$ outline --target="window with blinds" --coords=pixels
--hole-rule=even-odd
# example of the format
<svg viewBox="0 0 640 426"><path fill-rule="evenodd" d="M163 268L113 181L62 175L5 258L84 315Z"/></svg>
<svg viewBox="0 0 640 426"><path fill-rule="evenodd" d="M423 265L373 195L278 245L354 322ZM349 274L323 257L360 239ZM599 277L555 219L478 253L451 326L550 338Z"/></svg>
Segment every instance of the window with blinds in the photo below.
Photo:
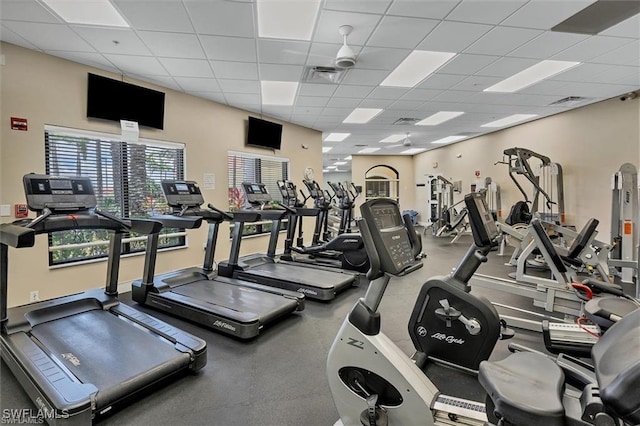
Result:
<svg viewBox="0 0 640 426"><path fill-rule="evenodd" d="M46 173L52 175L90 177L96 193L98 207L122 217L146 218L169 210L163 195L160 183L162 179L184 179L184 146L180 144L144 140L134 143L121 141L119 136L46 126L45 131L45 149ZM90 231L69 231L52 233L49 237L49 265L57 265L97 258L106 257L108 249L108 235L105 230ZM186 245L185 232L181 229L163 229L159 241L159 248L182 246ZM146 237L131 233L123 239L123 254L144 251L146 244Z"/></svg>
<svg viewBox="0 0 640 426"><path fill-rule="evenodd" d="M242 182L264 183L272 198L277 201L283 202L277 183L278 180L287 180L289 175L289 160L285 158L261 156L247 153L229 151L227 165L228 171L228 185L229 211L235 211L249 207L242 186ZM243 236L262 234L271 232L271 220L257 223L244 225ZM286 229L286 221L282 221L282 229Z"/></svg>

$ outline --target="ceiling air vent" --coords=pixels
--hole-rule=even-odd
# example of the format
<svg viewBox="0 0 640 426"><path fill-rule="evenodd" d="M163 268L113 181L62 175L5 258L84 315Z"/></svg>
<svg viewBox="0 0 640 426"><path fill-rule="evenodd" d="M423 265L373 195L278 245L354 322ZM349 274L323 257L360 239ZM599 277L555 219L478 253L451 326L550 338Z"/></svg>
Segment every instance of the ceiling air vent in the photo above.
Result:
<svg viewBox="0 0 640 426"><path fill-rule="evenodd" d="M394 122L393 121L393 125L416 125L414 124L421 120L422 119L414 118L400 118Z"/></svg>
<svg viewBox="0 0 640 426"><path fill-rule="evenodd" d="M327 66L313 66L305 69L303 77L303 81L309 83L332 84L339 84L347 71L344 69Z"/></svg>
<svg viewBox="0 0 640 426"><path fill-rule="evenodd" d="M570 96L556 101L549 104L551 106L562 106L567 107L574 106L587 100L588 100L592 99L590 98L575 96Z"/></svg>

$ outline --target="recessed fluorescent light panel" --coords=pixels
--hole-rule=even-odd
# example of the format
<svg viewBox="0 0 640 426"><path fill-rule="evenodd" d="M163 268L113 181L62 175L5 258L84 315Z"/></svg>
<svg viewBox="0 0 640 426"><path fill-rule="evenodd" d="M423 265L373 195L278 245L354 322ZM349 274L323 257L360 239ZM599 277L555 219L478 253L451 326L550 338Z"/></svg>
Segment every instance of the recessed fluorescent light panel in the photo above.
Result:
<svg viewBox="0 0 640 426"><path fill-rule="evenodd" d="M381 148L364 148L357 152L359 153L366 154L375 152L379 150Z"/></svg>
<svg viewBox="0 0 640 426"><path fill-rule="evenodd" d="M499 127L503 127L508 125L516 123L533 118L538 116L535 114L515 114L504 118L488 123L481 125L481 127L490 127L494 128Z"/></svg>
<svg viewBox="0 0 640 426"><path fill-rule="evenodd" d="M465 138L465 136L450 136L434 141L430 142L433 144L444 144L454 142L461 140Z"/></svg>
<svg viewBox="0 0 640 426"><path fill-rule="evenodd" d="M355 123L360 124L367 123L381 112L383 111L382 109L372 108L357 108L352 111L352 113L348 115L342 123Z"/></svg>
<svg viewBox="0 0 640 426"><path fill-rule="evenodd" d="M412 148L401 152L401 154L413 155L416 154L426 151L426 149L422 148Z"/></svg>
<svg viewBox="0 0 640 426"><path fill-rule="evenodd" d="M68 23L78 24L108 26L123 27L129 27L129 25L111 3L107 0L76 1L62 0L42 0L46 5L61 18Z"/></svg>
<svg viewBox="0 0 640 426"><path fill-rule="evenodd" d="M338 166L342 165L346 165L348 163L345 161L337 161L339 162L335 162L334 165Z"/></svg>
<svg viewBox="0 0 640 426"><path fill-rule="evenodd" d="M406 134L393 134L381 140L380 141L380 142L387 143L392 143L397 142L406 138Z"/></svg>
<svg viewBox="0 0 640 426"><path fill-rule="evenodd" d="M337 169L337 166L327 166L326 169L333 170L333 169Z"/></svg>
<svg viewBox="0 0 640 426"><path fill-rule="evenodd" d="M289 1L257 0L258 32L258 37L300 40L311 40L316 19L319 10L320 0Z"/></svg>
<svg viewBox="0 0 640 426"><path fill-rule="evenodd" d="M424 126L435 126L464 114L464 112L442 111L434 114L416 123L415 125Z"/></svg>
<svg viewBox="0 0 640 426"><path fill-rule="evenodd" d="M352 134L348 133L330 133L324 140L324 141L329 142L340 142L344 140Z"/></svg>
<svg viewBox="0 0 640 426"><path fill-rule="evenodd" d="M380 85L382 86L405 87L413 87L454 57L457 53L414 50L394 69Z"/></svg>
<svg viewBox="0 0 640 426"><path fill-rule="evenodd" d="M486 92L505 92L509 93L517 91L534 84L540 81L558 74L580 64L580 62L559 61L551 60L544 60L494 85L483 90Z"/></svg>
<svg viewBox="0 0 640 426"><path fill-rule="evenodd" d="M350 161L352 160L352 156L350 155L344 158L345 161Z"/></svg>
<svg viewBox="0 0 640 426"><path fill-rule="evenodd" d="M333 148L331 147L323 147L322 150L323 153L327 153Z"/></svg>
<svg viewBox="0 0 640 426"><path fill-rule="evenodd" d="M261 85L262 105L293 105L298 86L298 82L276 81L261 81Z"/></svg>

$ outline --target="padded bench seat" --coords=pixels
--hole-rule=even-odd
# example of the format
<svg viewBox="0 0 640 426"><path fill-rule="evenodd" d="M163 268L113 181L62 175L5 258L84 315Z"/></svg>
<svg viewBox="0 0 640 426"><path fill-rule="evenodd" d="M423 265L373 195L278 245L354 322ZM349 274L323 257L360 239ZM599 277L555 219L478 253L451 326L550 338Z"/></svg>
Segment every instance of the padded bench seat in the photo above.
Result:
<svg viewBox="0 0 640 426"><path fill-rule="evenodd" d="M479 381L494 402L496 415L507 420L509 424L533 426L564 426L564 408L562 402L562 395L564 387L564 373L552 360L538 354L525 352L518 352L498 362L484 361L480 364L479 373Z"/></svg>

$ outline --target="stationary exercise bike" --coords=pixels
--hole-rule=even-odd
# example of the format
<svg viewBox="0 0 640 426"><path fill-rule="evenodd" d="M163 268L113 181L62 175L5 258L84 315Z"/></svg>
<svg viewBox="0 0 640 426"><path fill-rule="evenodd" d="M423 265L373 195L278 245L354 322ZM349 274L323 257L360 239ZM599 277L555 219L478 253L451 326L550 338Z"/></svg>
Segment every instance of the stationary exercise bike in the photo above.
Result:
<svg viewBox="0 0 640 426"><path fill-rule="evenodd" d="M358 223L372 266L367 276L371 281L365 297L358 301L342 324L328 355L327 368L329 383L342 424L375 426L419 424L423 425L450 424L452 418L463 419L470 425L481 425L487 420L483 404L441 394L417 364L380 331L380 315L377 310L391 277L407 275L423 265L416 258L411 242L411 233L405 227L408 218L403 222L396 202L388 199L374 199L361 205L362 219ZM425 355L468 370L476 368L480 361L487 358L501 334L501 325L498 314L488 301L470 296L464 284L483 261L499 233L482 197L478 194L469 194L466 199L475 245L470 248L454 274L445 278L434 278L425 283L417 303L418 313L412 316L411 324L421 324L414 328L421 339L418 346ZM447 424L437 419L449 419Z"/></svg>

